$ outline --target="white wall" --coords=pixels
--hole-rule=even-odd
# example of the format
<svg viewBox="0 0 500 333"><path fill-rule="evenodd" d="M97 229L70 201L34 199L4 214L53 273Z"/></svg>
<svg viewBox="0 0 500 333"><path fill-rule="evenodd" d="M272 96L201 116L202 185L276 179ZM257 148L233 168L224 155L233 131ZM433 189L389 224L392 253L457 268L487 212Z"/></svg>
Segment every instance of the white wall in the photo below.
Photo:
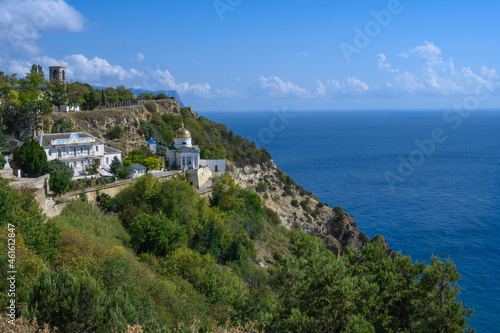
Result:
<svg viewBox="0 0 500 333"><path fill-rule="evenodd" d="M217 167L217 172L225 172L226 170L226 161L225 159L221 160L207 160L201 159L200 162L200 166L209 166L212 172L216 172L215 167L216 165Z"/></svg>

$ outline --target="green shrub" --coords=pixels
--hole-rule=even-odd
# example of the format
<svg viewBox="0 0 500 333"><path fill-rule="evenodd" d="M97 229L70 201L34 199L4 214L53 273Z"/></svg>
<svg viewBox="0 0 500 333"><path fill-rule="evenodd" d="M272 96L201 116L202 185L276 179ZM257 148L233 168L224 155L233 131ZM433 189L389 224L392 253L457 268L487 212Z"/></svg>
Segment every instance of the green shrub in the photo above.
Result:
<svg viewBox="0 0 500 333"><path fill-rule="evenodd" d="M98 172L97 168L95 164L92 164L88 165L85 169L87 173L88 174L93 175L98 173Z"/></svg>
<svg viewBox="0 0 500 333"><path fill-rule="evenodd" d="M54 123L51 129L51 133L63 133L72 132L74 128L74 124L71 120L62 118L58 118Z"/></svg>
<svg viewBox="0 0 500 333"><path fill-rule="evenodd" d="M58 194L65 194L72 187L71 178L67 173L61 170L55 170L51 175L49 181L49 185L51 190Z"/></svg>
<svg viewBox="0 0 500 333"><path fill-rule="evenodd" d="M149 112L154 113L158 111L158 107L156 103L154 102L147 102L143 104Z"/></svg>
<svg viewBox="0 0 500 333"><path fill-rule="evenodd" d="M262 192L266 191L268 187L267 184L261 181L259 181L256 187L256 191L258 192Z"/></svg>
<svg viewBox="0 0 500 333"><path fill-rule="evenodd" d="M191 118L193 118L191 113L189 109L184 107L181 107L181 114L184 119Z"/></svg>
<svg viewBox="0 0 500 333"><path fill-rule="evenodd" d="M345 214L343 210L340 206L334 206L334 208L333 209L336 214L340 220L343 220Z"/></svg>
<svg viewBox="0 0 500 333"><path fill-rule="evenodd" d="M187 236L185 230L174 223L162 215L153 215L143 214L136 217L131 224L129 228L129 233L131 237L131 243L138 253L151 253L160 256L164 256L172 252L187 243Z"/></svg>
<svg viewBox="0 0 500 333"><path fill-rule="evenodd" d="M7 162L4 155L2 154L0 154L0 170L3 170L4 167Z"/></svg>
<svg viewBox="0 0 500 333"><path fill-rule="evenodd" d="M60 171L64 173L69 177L72 178L74 174L74 170L66 164L63 162L59 160L51 160L46 163L43 169L42 173L44 174L48 174L52 175L55 171Z"/></svg>
<svg viewBox="0 0 500 333"><path fill-rule="evenodd" d="M124 133L124 129L119 125L115 125L108 133L108 137L111 139L120 139L123 137Z"/></svg>
<svg viewBox="0 0 500 333"><path fill-rule="evenodd" d="M361 241L363 245L370 243L370 239L364 232L363 230L359 235L358 237L360 241Z"/></svg>
<svg viewBox="0 0 500 333"><path fill-rule="evenodd" d="M290 186L289 185L285 185L283 188L284 192L283 192L282 196L289 196L293 197L293 193Z"/></svg>
<svg viewBox="0 0 500 333"><path fill-rule="evenodd" d="M107 332L114 328L120 328L120 331L125 331L127 323L122 311L128 307L115 307L110 297L101 290L96 280L87 273L75 275L66 269L60 271L43 271L38 282L34 285L29 304L28 313L30 318L36 318L41 322L49 323L64 332L82 332L86 331Z"/></svg>
<svg viewBox="0 0 500 333"><path fill-rule="evenodd" d="M311 209L309 205L309 200L305 200L300 202L300 205L305 212L310 213L311 213Z"/></svg>
<svg viewBox="0 0 500 333"><path fill-rule="evenodd" d="M269 218L271 222L272 225L276 226L280 224L281 222L281 220L279 216L275 211L270 208L266 206L264 206L263 209L264 214L266 214Z"/></svg>
<svg viewBox="0 0 500 333"><path fill-rule="evenodd" d="M294 207L299 207L299 205L298 200L294 199L291 200L291 205Z"/></svg>

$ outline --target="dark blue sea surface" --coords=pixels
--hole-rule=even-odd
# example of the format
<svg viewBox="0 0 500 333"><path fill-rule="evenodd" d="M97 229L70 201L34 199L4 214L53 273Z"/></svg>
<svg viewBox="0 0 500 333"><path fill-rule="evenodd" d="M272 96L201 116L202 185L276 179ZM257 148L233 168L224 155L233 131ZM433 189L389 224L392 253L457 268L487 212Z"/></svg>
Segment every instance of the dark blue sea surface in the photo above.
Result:
<svg viewBox="0 0 500 333"><path fill-rule="evenodd" d="M355 217L359 229L371 237L381 233L392 248L419 261L429 262L432 255L452 259L460 272L461 302L476 309L471 324L479 332L500 332L500 111L475 111L467 118L444 111L331 111L217 112L201 112L205 117L225 124L236 133L251 139L268 150L279 168L302 186L331 207L338 205Z"/></svg>

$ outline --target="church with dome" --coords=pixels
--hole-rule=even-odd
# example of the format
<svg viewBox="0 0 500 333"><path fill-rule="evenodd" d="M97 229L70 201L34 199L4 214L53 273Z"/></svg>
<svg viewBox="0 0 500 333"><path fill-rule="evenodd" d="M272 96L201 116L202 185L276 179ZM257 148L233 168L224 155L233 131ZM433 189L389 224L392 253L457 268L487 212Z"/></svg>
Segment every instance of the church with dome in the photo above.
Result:
<svg viewBox="0 0 500 333"><path fill-rule="evenodd" d="M200 148L196 145L192 145L192 140L190 131L184 127L184 123L182 123L182 127L175 131L174 138L174 145L167 148L166 155L168 166L182 170L197 169L200 167Z"/></svg>

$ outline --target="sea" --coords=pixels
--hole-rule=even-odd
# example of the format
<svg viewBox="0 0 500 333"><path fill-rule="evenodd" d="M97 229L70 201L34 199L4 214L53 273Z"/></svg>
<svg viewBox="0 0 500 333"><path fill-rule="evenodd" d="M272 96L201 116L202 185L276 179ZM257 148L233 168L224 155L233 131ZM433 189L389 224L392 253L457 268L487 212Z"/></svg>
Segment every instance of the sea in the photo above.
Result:
<svg viewBox="0 0 500 333"><path fill-rule="evenodd" d="M331 207L338 205L354 217L358 227L370 237L383 235L392 249L410 257L415 261L428 263L433 255L442 259L451 258L462 277L458 283L461 289L459 301L476 310L469 324L479 332L500 332L500 110L483 110L456 112L448 110L419 110L307 111L274 110L270 111L220 111L200 112L201 116L227 125L228 129L255 142L269 151L278 167L295 181Z"/></svg>

